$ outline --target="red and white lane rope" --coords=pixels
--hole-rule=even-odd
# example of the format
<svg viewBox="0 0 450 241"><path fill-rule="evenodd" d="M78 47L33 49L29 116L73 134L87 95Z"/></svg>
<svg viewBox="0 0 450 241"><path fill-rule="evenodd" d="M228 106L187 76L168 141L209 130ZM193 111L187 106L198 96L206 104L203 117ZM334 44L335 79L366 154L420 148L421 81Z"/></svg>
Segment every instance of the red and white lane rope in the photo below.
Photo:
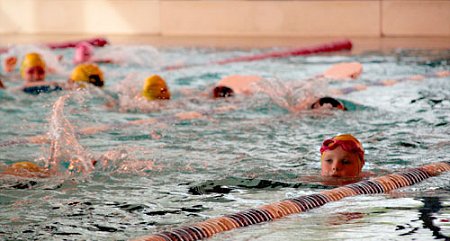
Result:
<svg viewBox="0 0 450 241"><path fill-rule="evenodd" d="M174 229L147 236L140 237L135 239L137 241L188 241L205 239L219 233L233 229L278 219L288 215L304 212L308 210L322 206L329 202L337 201L343 198L357 195L386 193L396 189L416 184L430 177L436 176L442 173L450 171L450 162L438 162L397 173L387 175L347 185L315 194L307 195L289 199L240 212L206 220L192 225Z"/></svg>

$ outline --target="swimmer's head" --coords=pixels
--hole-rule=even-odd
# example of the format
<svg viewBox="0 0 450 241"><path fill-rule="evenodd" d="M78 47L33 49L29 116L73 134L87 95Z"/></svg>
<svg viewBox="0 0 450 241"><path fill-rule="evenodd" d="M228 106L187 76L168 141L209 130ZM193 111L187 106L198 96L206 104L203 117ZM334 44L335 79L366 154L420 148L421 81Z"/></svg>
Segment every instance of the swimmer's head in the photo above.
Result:
<svg viewBox="0 0 450 241"><path fill-rule="evenodd" d="M86 42L82 42L78 44L77 44L75 48L74 59L74 63L78 64L79 63L84 63L90 61L92 57L93 53L93 46Z"/></svg>
<svg viewBox="0 0 450 241"><path fill-rule="evenodd" d="M316 109L327 106L327 105L333 107L331 108L336 108L342 110L347 110L345 106L339 101L337 99L330 97L323 97L321 98L320 98L315 102L311 105L311 109Z"/></svg>
<svg viewBox="0 0 450 241"><path fill-rule="evenodd" d="M27 54L26 54L20 68L21 75L23 79L29 82L41 81L45 80L45 73L46 65L44 61L40 55L36 53L29 53Z"/></svg>
<svg viewBox="0 0 450 241"><path fill-rule="evenodd" d="M159 75L153 75L151 76L145 80L141 94L144 97L148 100L157 100L170 99L171 95L166 83Z"/></svg>
<svg viewBox="0 0 450 241"><path fill-rule="evenodd" d="M34 163L24 161L26 162L18 162L11 165L5 170L6 175L7 174L24 177L47 177L48 175L48 171Z"/></svg>
<svg viewBox="0 0 450 241"><path fill-rule="evenodd" d="M13 71L16 66L17 62L17 58L15 56L11 56L6 58L5 58L3 62L3 69L5 73L9 73Z"/></svg>
<svg viewBox="0 0 450 241"><path fill-rule="evenodd" d="M364 155L364 150L361 143L355 137L350 134L343 134L334 137L330 139L325 140L320 148L321 158L322 176L339 177L356 177L360 175L362 168L365 164Z"/></svg>
<svg viewBox="0 0 450 241"><path fill-rule="evenodd" d="M87 86L83 83L88 83L98 87L103 87L104 85L104 80L103 73L99 67L97 65L93 64L79 64L73 70L69 81L72 82L78 83L81 88L83 88Z"/></svg>
<svg viewBox="0 0 450 241"><path fill-rule="evenodd" d="M224 86L216 86L213 90L213 97L216 98L225 98L234 96L234 92L231 88Z"/></svg>

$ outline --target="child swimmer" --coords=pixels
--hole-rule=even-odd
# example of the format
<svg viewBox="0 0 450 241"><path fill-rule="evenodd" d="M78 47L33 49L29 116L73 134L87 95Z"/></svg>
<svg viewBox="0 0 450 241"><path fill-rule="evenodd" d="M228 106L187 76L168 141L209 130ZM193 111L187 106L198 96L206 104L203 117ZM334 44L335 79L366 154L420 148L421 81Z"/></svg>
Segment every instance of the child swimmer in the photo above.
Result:
<svg viewBox="0 0 450 241"><path fill-rule="evenodd" d="M90 84L101 88L104 86L104 76L102 70L95 64L88 63L86 64L80 64L75 67L72 72L69 81L68 79L69 88L83 88L87 87L86 84Z"/></svg>
<svg viewBox="0 0 450 241"><path fill-rule="evenodd" d="M22 161L24 162L18 162L10 165L6 167L2 173L0 173L2 175L11 175L20 177L31 178L46 178L50 176L50 171L34 163L26 161Z"/></svg>
<svg viewBox="0 0 450 241"><path fill-rule="evenodd" d="M364 150L360 141L350 134L342 134L326 140L323 143L320 149L321 157L321 174L323 177L344 178L354 178L362 176L362 169L365 163L364 154Z"/></svg>
<svg viewBox="0 0 450 241"><path fill-rule="evenodd" d="M62 88L55 82L48 82L45 80L46 74L46 65L44 61L40 55L36 53L28 53L25 57L21 65L20 71L21 75L25 82L22 88L22 91L28 94L37 95L41 93L47 93L62 90Z"/></svg>
<svg viewBox="0 0 450 241"><path fill-rule="evenodd" d="M171 98L171 94L167 85L164 79L158 75L152 75L145 80L141 93L141 96L148 100L148 101L161 100L168 100Z"/></svg>
<svg viewBox="0 0 450 241"><path fill-rule="evenodd" d="M242 94L249 95L255 92L257 88L256 84L263 79L257 76L232 75L224 78L212 89L212 98L226 98L235 96L237 94ZM347 101L344 105L345 102L332 97L326 96L317 99L311 104L309 106L310 109L333 108L344 111L358 109L352 106L356 105ZM347 108L347 104L351 106L351 108Z"/></svg>
<svg viewBox="0 0 450 241"><path fill-rule="evenodd" d="M104 80L103 73L99 67L95 64L80 64L75 67L72 72L67 85L61 85L55 82L49 82L45 81L46 73L46 64L39 54L35 53L28 53L25 57L20 70L22 77L25 81L22 91L29 94L37 95L41 93L48 93L65 89L75 89L88 87L86 84L91 84L97 87L104 87Z"/></svg>
<svg viewBox="0 0 450 241"><path fill-rule="evenodd" d="M28 161L21 162L17 162L10 165L4 168L2 172L0 172L0 176L9 175L25 178L46 178L57 175L58 171L50 168L41 167L35 163ZM81 165L76 165L82 160L74 158L69 161L67 168L68 171L82 171L80 167ZM90 160L92 167L95 167L98 161L96 160Z"/></svg>
<svg viewBox="0 0 450 241"><path fill-rule="evenodd" d="M80 42L82 43L78 43L75 47L75 51L73 60L74 64L91 63L113 63L113 61L109 59L98 59L94 57L94 46L87 42Z"/></svg>

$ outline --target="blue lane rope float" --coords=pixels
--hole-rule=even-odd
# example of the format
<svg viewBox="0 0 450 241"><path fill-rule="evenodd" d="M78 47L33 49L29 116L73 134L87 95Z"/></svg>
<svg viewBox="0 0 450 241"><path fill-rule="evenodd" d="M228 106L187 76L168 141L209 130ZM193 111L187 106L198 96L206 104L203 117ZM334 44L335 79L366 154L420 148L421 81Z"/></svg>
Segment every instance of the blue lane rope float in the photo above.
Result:
<svg viewBox="0 0 450 241"><path fill-rule="evenodd" d="M188 226L173 229L170 231L165 231L155 234L134 239L136 241L189 241L205 239L219 233L233 229L270 221L281 218L288 215L304 212L308 210L322 206L329 202L337 201L346 197L368 194L376 194L385 193L400 188L413 185L431 177L450 171L450 162L438 162L400 172L379 177L370 180L366 180L313 194L288 199L278 202L247 210L210 219Z"/></svg>

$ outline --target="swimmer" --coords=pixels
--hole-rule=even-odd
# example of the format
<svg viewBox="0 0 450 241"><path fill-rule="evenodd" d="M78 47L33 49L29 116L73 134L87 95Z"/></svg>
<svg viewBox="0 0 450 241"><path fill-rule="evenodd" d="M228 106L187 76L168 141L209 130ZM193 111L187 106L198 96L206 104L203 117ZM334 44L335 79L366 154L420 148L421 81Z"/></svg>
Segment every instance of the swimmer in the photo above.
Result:
<svg viewBox="0 0 450 241"><path fill-rule="evenodd" d="M91 64L87 63L89 64L80 64L75 67L72 72L69 81L68 79L69 88L84 88L86 87L86 83L89 84L93 85L100 88L104 86L104 78L102 70L95 64Z"/></svg>
<svg viewBox="0 0 450 241"><path fill-rule="evenodd" d="M78 44L77 44L75 48L74 59L74 64L79 64L89 62L92 58L93 52L93 48L90 44L83 42Z"/></svg>
<svg viewBox="0 0 450 241"><path fill-rule="evenodd" d="M5 87L1 79L0 80L0 89L5 89Z"/></svg>
<svg viewBox="0 0 450 241"><path fill-rule="evenodd" d="M365 163L364 154L364 150L361 143L356 138L350 134L342 134L326 140L323 143L320 149L321 157L321 174L323 177L344 178L352 178L361 177L363 167Z"/></svg>
<svg viewBox="0 0 450 241"><path fill-rule="evenodd" d="M49 82L45 81L46 73L46 65L44 61L39 54L35 53L28 53L25 57L21 65L20 71L21 75L25 82L22 88L22 91L29 94L37 95L41 93L47 93L62 90L62 88L55 82Z"/></svg>
<svg viewBox="0 0 450 241"><path fill-rule="evenodd" d="M0 174L5 175L11 175L20 177L33 178L46 178L50 176L49 170L46 169L37 165L37 164L30 162L25 161L23 162L19 162L12 164L5 168L5 170Z"/></svg>
<svg viewBox="0 0 450 241"><path fill-rule="evenodd" d="M248 95L257 91L258 86L255 85L263 78L256 76L252 76L232 75L234 76L229 76L220 80L218 84L213 88L212 93L213 98L223 98L232 97L236 94L244 94ZM345 111L348 110L341 100L326 96L319 98L310 105L310 109L316 109L329 107L334 108Z"/></svg>
<svg viewBox="0 0 450 241"><path fill-rule="evenodd" d="M79 42L75 47L74 59L73 60L74 64L91 63L112 63L112 60L104 59L95 59L94 56L94 47L90 44L87 42Z"/></svg>
<svg viewBox="0 0 450 241"><path fill-rule="evenodd" d="M6 58L5 59L3 62L3 70L5 73L9 73L13 72L16 66L17 62L17 58L15 56L11 56Z"/></svg>
<svg viewBox="0 0 450 241"><path fill-rule="evenodd" d="M258 76L252 75L231 75L233 76L228 76L220 80L214 88L213 87L212 94L213 98L225 98L234 96L237 94L242 94L249 95L256 92L255 86L258 82L262 80L262 78Z"/></svg>
<svg viewBox="0 0 450 241"><path fill-rule="evenodd" d="M9 175L26 178L47 178L55 175L59 170L50 170L52 169L42 167L32 162L26 161L14 163L6 167L0 174L1 176L5 175ZM75 165L81 161L75 158L70 160L68 165L67 170L71 172L76 171L80 171L78 167L83 165ZM97 164L97 160L91 160L92 168Z"/></svg>
<svg viewBox="0 0 450 241"><path fill-rule="evenodd" d="M247 95L255 93L258 89L256 84L262 80L261 76L251 75L233 75L224 78L219 81L217 85L213 88L212 93L212 97L217 98L230 97L236 94L245 94ZM362 71L362 64L357 62L353 62L347 63L345 62L343 63L336 64L327 69L324 73L313 78L311 80L321 79L323 78L335 80L339 80L356 79L361 75Z"/></svg>
<svg viewBox="0 0 450 241"><path fill-rule="evenodd" d="M23 61L21 65L20 72L23 79L28 83L34 82L45 81L46 69L46 65L44 61L40 55L36 53L30 53L26 54Z"/></svg>
<svg viewBox="0 0 450 241"><path fill-rule="evenodd" d="M142 96L146 99L150 101L157 100L168 100L171 98L171 94L165 81L165 80L158 75L152 75L145 80L141 93Z"/></svg>
<svg viewBox="0 0 450 241"><path fill-rule="evenodd" d="M235 95L234 90L226 86L217 86L213 88L213 92L212 94L213 98L225 98L234 96Z"/></svg>
<svg viewBox="0 0 450 241"><path fill-rule="evenodd" d="M335 108L341 110L346 111L347 109L342 102L332 97L327 97L329 96L320 98L312 104L311 105L310 109L329 108Z"/></svg>

